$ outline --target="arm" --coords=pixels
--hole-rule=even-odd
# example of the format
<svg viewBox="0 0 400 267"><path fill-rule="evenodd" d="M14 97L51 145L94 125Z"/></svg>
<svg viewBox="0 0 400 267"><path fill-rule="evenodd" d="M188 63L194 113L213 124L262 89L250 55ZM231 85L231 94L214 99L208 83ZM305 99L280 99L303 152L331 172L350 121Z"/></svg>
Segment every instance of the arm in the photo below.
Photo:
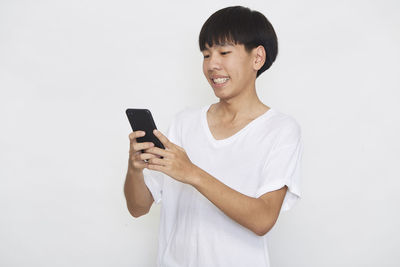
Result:
<svg viewBox="0 0 400 267"><path fill-rule="evenodd" d="M149 190L144 182L143 171L135 171L129 168L128 169L124 186L124 194L126 199L127 207L130 213L134 217L139 217L148 213L154 200Z"/></svg>
<svg viewBox="0 0 400 267"><path fill-rule="evenodd" d="M228 216L235 221L260 236L265 235L274 225L279 215L279 214L287 188L286 186L278 190L267 193L258 198L249 197L227 186L200 168L196 167L193 178L190 178L193 186L216 206Z"/></svg>
<svg viewBox="0 0 400 267"><path fill-rule="evenodd" d="M227 186L214 177L209 174L192 163L188 157L184 149L172 143L163 135L158 131L153 132L167 148L165 150L154 147L146 150L146 152L165 157L161 159L157 157L150 159L147 168L154 170L160 171L181 182L189 184L193 186L223 212L233 220L252 231L256 234L261 236L266 234L273 226L277 219L287 190L286 186L278 190L267 193L258 198L249 197Z"/></svg>
<svg viewBox="0 0 400 267"><path fill-rule="evenodd" d="M124 186L124 193L126 200L127 206L130 213L133 217L139 217L148 213L154 200L152 195L146 185L144 181L143 170L148 164L143 160L148 159L156 156L149 154L139 152L143 149L149 148L154 146L151 142L137 143L136 138L146 135L143 131L136 131L129 134L130 144L129 158L128 165L128 169Z"/></svg>

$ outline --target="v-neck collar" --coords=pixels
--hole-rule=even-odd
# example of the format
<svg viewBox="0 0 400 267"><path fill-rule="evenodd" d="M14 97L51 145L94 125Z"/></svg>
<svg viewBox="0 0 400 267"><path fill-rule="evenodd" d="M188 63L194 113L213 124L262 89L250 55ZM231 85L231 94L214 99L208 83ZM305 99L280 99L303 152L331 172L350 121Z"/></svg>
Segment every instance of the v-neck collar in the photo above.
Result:
<svg viewBox="0 0 400 267"><path fill-rule="evenodd" d="M207 112L211 106L213 104L209 104L205 106L204 106L201 111L201 122L206 135L208 140L216 147L227 145L231 143L237 139L239 137L244 134L244 132L257 122L264 118L270 117L274 110L271 106L269 110L268 110L251 121L246 125L230 137L223 139L218 139L220 140L215 139L210 130L208 123L207 116Z"/></svg>

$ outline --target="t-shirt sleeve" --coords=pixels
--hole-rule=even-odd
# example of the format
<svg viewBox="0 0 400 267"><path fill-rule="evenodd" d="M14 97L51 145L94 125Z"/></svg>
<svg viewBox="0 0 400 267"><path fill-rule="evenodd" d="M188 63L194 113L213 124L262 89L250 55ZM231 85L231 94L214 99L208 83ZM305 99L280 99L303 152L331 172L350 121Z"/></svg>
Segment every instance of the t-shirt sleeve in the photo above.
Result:
<svg viewBox="0 0 400 267"><path fill-rule="evenodd" d="M301 136L300 128L297 123L293 125L295 126L285 130L276 146L266 160L262 173L262 182L255 197L259 197L266 193L277 190L286 185L288 188L280 211L287 211L300 199L301 195L300 189L301 173L301 162L303 147Z"/></svg>
<svg viewBox="0 0 400 267"><path fill-rule="evenodd" d="M164 181L166 178L164 173L158 171L146 169L143 169L144 181L152 195L155 203L158 204L162 201L163 189ZM169 127L166 135L169 140L173 143L181 146L180 137L180 131L178 127L178 114L176 114Z"/></svg>
<svg viewBox="0 0 400 267"><path fill-rule="evenodd" d="M144 181L145 183L152 195L155 203L158 204L161 202L162 196L162 189L164 180L163 173L152 170L146 169L147 168L143 169Z"/></svg>

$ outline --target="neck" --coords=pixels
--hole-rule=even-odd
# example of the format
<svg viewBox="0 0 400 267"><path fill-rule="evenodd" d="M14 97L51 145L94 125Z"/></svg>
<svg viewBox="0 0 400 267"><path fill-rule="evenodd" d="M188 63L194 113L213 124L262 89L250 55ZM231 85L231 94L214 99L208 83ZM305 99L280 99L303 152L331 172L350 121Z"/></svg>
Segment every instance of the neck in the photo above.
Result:
<svg viewBox="0 0 400 267"><path fill-rule="evenodd" d="M215 106L214 112L221 118L225 121L236 121L245 120L256 117L261 114L265 112L269 108L261 102L256 93L255 87L251 88L251 89L243 91L243 93L229 99L221 99Z"/></svg>

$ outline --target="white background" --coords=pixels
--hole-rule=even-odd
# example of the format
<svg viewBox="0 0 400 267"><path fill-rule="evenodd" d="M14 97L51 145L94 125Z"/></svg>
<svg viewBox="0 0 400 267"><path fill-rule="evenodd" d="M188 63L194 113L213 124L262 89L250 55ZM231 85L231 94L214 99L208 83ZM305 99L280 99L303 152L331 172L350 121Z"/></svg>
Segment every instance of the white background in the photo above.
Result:
<svg viewBox="0 0 400 267"><path fill-rule="evenodd" d="M150 108L160 130L165 133L174 114L186 107L197 107L217 101L201 70L202 56L198 48L197 39L202 24L214 11L227 6L240 4L263 12L274 26L279 39L280 49L277 62L257 80L257 89L260 99L266 104L294 117L301 126L304 140L302 199L291 211L283 213L270 233L270 250L273 266L304 267L339 266L399 266L399 183L400 121L399 117L400 61L400 5L398 1L213 1L107 1L103 0L33 1L0 0L0 266L155 266L160 206L154 206L147 216L135 220L127 211L123 192L128 156L130 127L124 112L127 107Z"/></svg>

